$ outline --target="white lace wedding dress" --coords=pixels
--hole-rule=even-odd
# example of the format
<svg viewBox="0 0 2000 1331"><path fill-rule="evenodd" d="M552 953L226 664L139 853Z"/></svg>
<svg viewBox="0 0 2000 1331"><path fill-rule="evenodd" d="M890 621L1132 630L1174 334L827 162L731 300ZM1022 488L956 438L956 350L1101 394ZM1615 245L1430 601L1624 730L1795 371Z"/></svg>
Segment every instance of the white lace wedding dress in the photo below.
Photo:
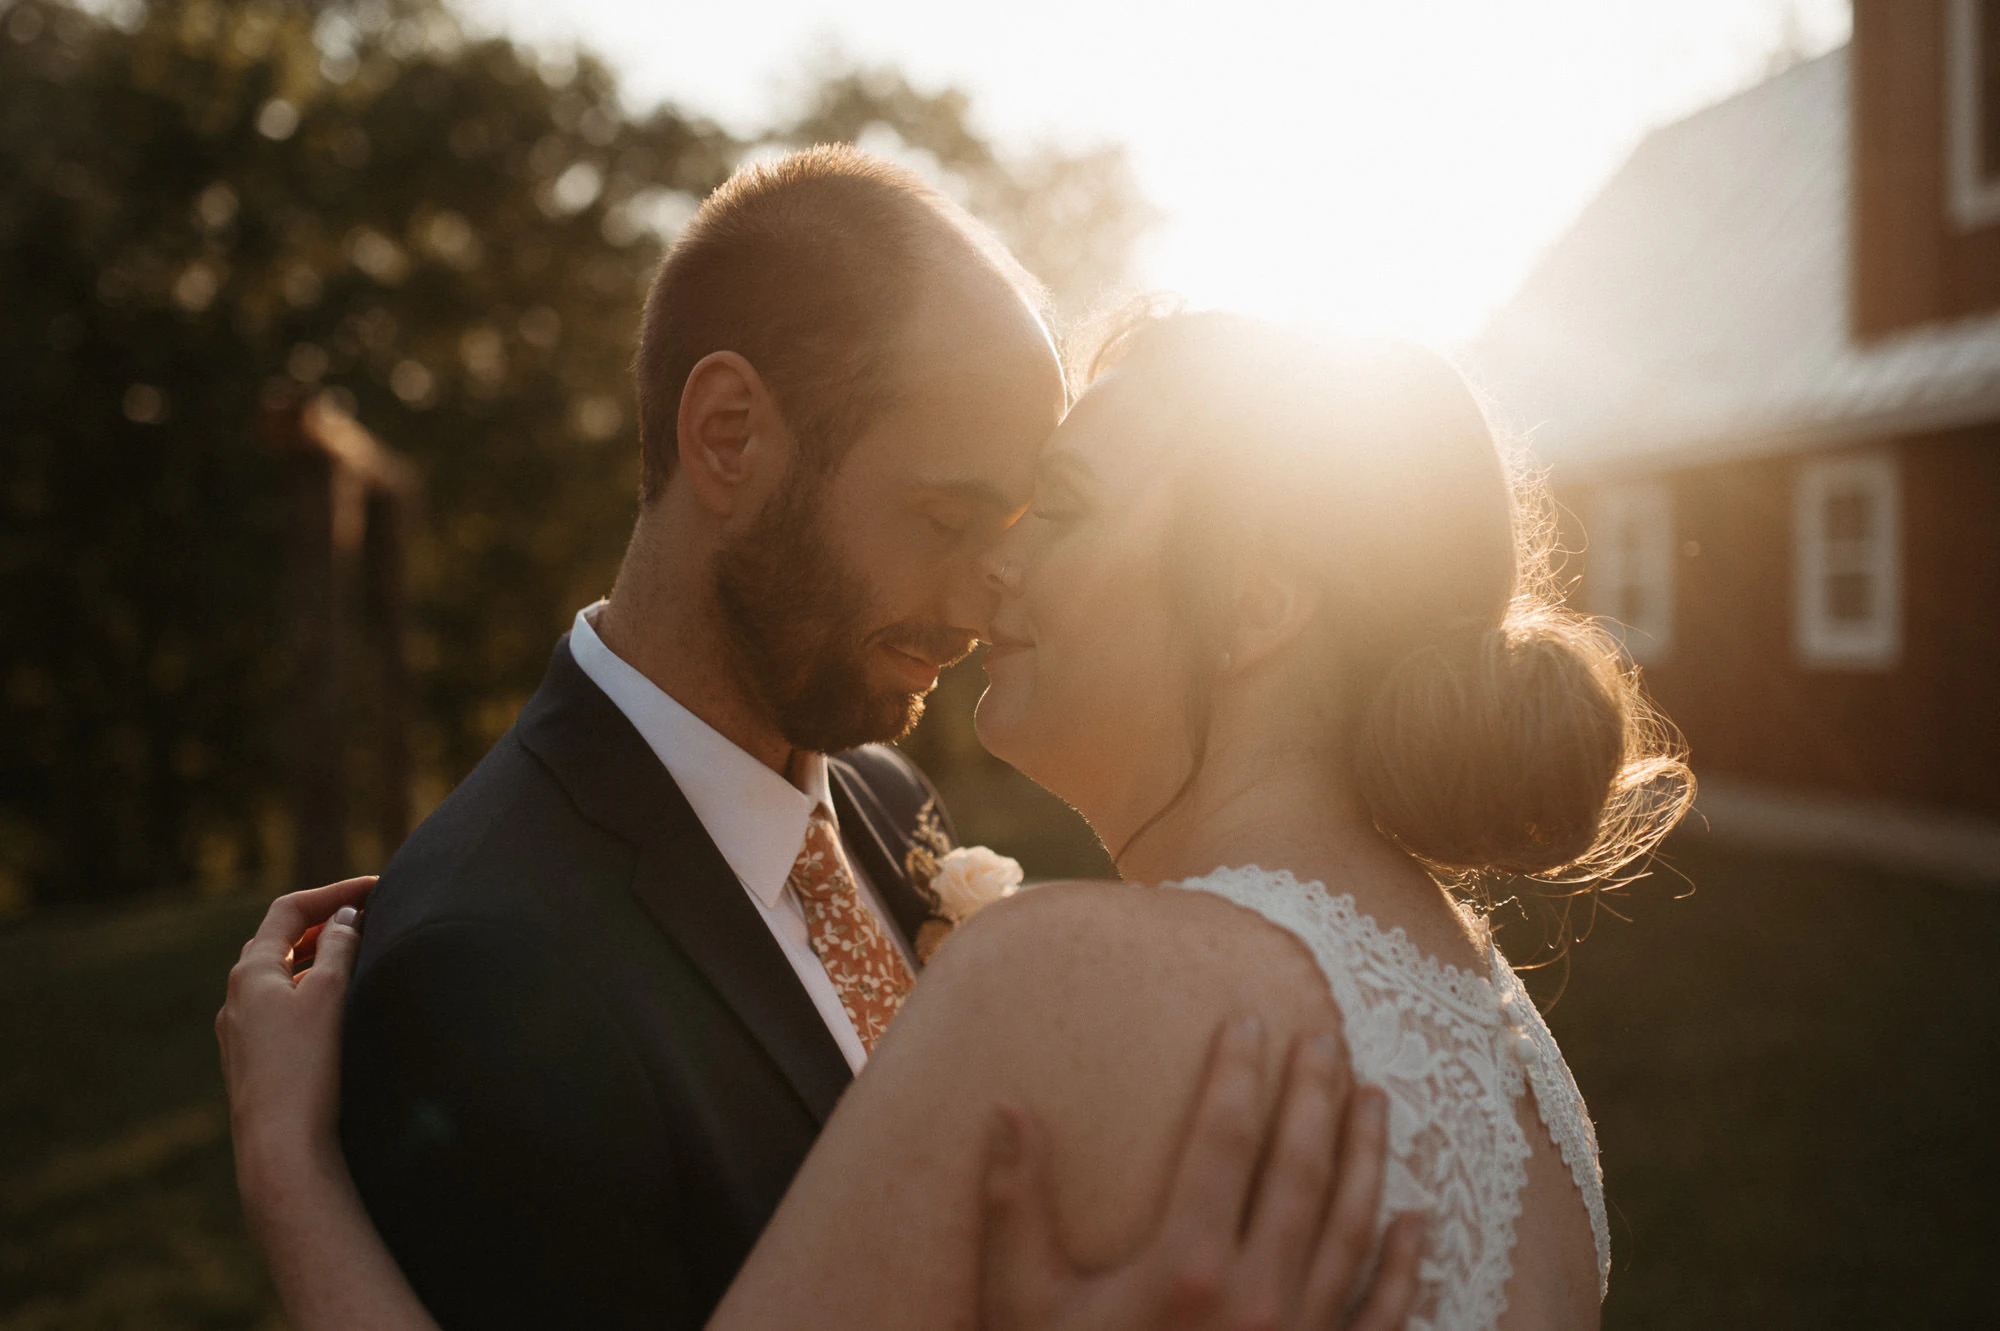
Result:
<svg viewBox="0 0 2000 1331"><path fill-rule="evenodd" d="M1221 869L1171 886L1209 892L1254 911L1298 937L1316 957L1340 1009L1356 1078L1382 1087L1389 1095L1391 1148L1380 1225L1396 1212L1421 1209L1431 1216L1419 1301L1409 1324L1413 1331L1488 1331L1503 1315L1529 1145L1515 1108L1525 1084L1587 1205L1596 1240L1601 1298L1609 1270L1609 1245L1596 1138L1582 1098L1549 1030L1506 960L1488 937L1488 975L1478 975L1421 954L1400 928L1385 931L1346 894L1333 895L1320 883L1253 867Z"/></svg>

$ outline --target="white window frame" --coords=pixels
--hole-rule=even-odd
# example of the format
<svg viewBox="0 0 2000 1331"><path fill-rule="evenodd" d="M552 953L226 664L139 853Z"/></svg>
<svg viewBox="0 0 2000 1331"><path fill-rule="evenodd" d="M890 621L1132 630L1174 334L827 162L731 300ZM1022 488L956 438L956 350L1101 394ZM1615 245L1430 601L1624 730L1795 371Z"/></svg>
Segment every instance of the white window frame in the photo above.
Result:
<svg viewBox="0 0 2000 1331"><path fill-rule="evenodd" d="M1902 630L1902 521L1899 473L1895 457L1887 451L1805 461L1798 470L1794 493L1794 598L1795 646L1802 665L1825 669L1889 669L1900 659ZM1860 541L1835 541L1826 529L1827 500L1839 492L1858 492L1868 497L1872 511L1868 537ZM1835 574L1865 573L1873 586L1870 615L1858 620L1839 619L1831 612L1828 579Z"/></svg>
<svg viewBox="0 0 2000 1331"><path fill-rule="evenodd" d="M2000 177L1986 178L1981 173L1981 105L1978 0L1949 0L1945 49L1946 72L1946 190L1949 215L1960 230L1972 230L2000 221Z"/></svg>
<svg viewBox="0 0 2000 1331"><path fill-rule="evenodd" d="M1663 480L1643 480L1609 485L1589 500L1587 531L1590 535L1586 573L1589 606L1618 640L1633 662L1655 664L1668 658L1674 640L1676 551L1671 487ZM1642 622L1626 619L1627 589L1638 587L1652 612Z"/></svg>

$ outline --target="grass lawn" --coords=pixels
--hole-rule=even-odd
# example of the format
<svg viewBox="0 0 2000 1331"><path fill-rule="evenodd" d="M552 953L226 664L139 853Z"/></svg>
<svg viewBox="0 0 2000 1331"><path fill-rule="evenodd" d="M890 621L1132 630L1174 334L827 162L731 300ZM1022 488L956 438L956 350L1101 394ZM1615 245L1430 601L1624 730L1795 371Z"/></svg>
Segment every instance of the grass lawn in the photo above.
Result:
<svg viewBox="0 0 2000 1331"><path fill-rule="evenodd" d="M1614 1262L1605 1325L1620 1328L2000 1327L2000 1146L1993 1119L2000 1102L2000 971L1991 958L2000 923L2000 895L1862 870L1756 858L1682 839L1665 870L1620 895L1629 923L1603 915L1569 961L1529 978L1596 1118L1610 1210ZM1522 933L1507 941L1517 963L1534 950Z"/></svg>
<svg viewBox="0 0 2000 1331"><path fill-rule="evenodd" d="M63 913L0 932L0 1329L30 1331L52 1328L159 1329L279 1326L275 1302L237 1211L213 1021L228 968L263 912L263 903L243 900L199 901L181 898L92 915Z"/></svg>
<svg viewBox="0 0 2000 1331"><path fill-rule="evenodd" d="M2000 1147L1992 1121L2000 1093L2000 973L1987 956L2000 919L2000 896L1863 871L1768 860L1683 842L1667 872L1626 892L1621 907L1631 924L1601 914L1590 939L1530 980L1550 1015L1598 1121L1612 1210L1614 1265L1608 1327L1960 1327L2000 1325ZM211 1025L226 970L262 905L240 900L151 902L105 914L52 916L0 932L0 1328L244 1328L280 1324L236 1213ZM1511 952L1533 951L1528 925L1508 925Z"/></svg>

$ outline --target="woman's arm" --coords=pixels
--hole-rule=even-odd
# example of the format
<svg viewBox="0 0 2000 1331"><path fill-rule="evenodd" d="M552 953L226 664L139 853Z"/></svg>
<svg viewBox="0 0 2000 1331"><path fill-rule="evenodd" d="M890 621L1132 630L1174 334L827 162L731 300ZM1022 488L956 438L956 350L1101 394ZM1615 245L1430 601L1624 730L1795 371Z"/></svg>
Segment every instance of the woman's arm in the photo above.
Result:
<svg viewBox="0 0 2000 1331"><path fill-rule="evenodd" d="M1046 1124L1056 1231L1079 1272L1125 1269L1156 1245L1175 1193L1176 1162L1190 1149L1214 1031L1231 1014L1258 1013L1265 1031L1255 1059L1256 1097L1245 1158L1258 1160L1283 1109L1287 1049L1341 1028L1324 978L1301 944L1252 914L1212 897L1125 885L1044 886L992 907L954 934L933 960L854 1087L849 1090L711 1324L731 1330L783 1325L928 1331L976 1325L988 1123L1009 1105ZM1327 1104L1346 1105L1353 1085L1343 1056L1318 1072ZM1299 1320L1296 1302L1269 1325L1349 1326L1340 1313ZM1245 1185L1250 1211L1226 1217L1229 1234L1254 1232L1257 1188Z"/></svg>
<svg viewBox="0 0 2000 1331"><path fill-rule="evenodd" d="M1423 1232L1420 1216L1402 1215L1391 1226L1372 1274L1370 1266L1387 1157L1386 1097L1376 1087L1357 1088L1346 1107L1336 1100L1337 1072L1348 1060L1339 1038L1327 1035L1296 1042L1286 1074L1284 1096L1267 1124L1259 1108L1261 1061L1257 1024L1238 1019L1220 1029L1163 1214L1145 1247L1116 1268L1092 1271L1080 1268L1063 1245L1047 1131L1035 1117L1010 1107L996 1124L986 1167L978 1307L980 1331L1400 1331L1416 1298Z"/></svg>
<svg viewBox="0 0 2000 1331"><path fill-rule="evenodd" d="M1366 1108L1347 1116L1337 1165L1331 1141L1344 1088L1344 1055L1300 1041L1280 1097L1259 1092L1267 1076L1263 1037L1239 1022L1218 1038L1173 1166L1172 1192L1148 1242L1115 1266L1078 1264L1053 1209L1058 1186L1033 1091L970 1125L956 1172L979 1181L956 1197L961 1221L984 1248L953 1255L983 1276L981 1323L991 1331L1137 1331L1265 1325L1257 1310L1273 1291L1294 1299L1288 1312L1341 1309L1362 1282L1384 1160L1383 1126ZM435 1326L379 1238L354 1187L336 1136L342 1001L359 937L354 914L375 880L364 877L278 899L232 971L217 1030L230 1097L239 1183L247 1216L295 1331L434 1331ZM1315 1314L1274 1324L1390 1331L1400 1325L1415 1289L1418 1229L1398 1223L1358 1319ZM783 1241L759 1246L745 1295L732 1294L724 1310L767 1294L770 1281L810 1280L811 1251L796 1273L784 1269ZM849 1270L878 1302L899 1303L904 1291L893 1261L876 1261ZM829 1219L865 1235L888 1236L899 1228L896 1218L836 1211ZM807 1285L808 1324L841 1325ZM1258 1197L1256 1222L1238 1231L1235 1198ZM823 1185L815 1202L786 1202L782 1217L825 1204ZM294 979L295 965L311 956L312 966ZM1280 1145L1260 1150L1267 1133ZM1017 967L995 979L1022 978Z"/></svg>
<svg viewBox="0 0 2000 1331"><path fill-rule="evenodd" d="M253 1237L264 1253L293 1331L438 1331L373 1228L341 1157L336 1132L342 1006L359 938L355 915L375 880L370 876L280 897L230 973L228 996L215 1024L229 1093L239 1189ZM294 965L311 953L311 967L294 977Z"/></svg>

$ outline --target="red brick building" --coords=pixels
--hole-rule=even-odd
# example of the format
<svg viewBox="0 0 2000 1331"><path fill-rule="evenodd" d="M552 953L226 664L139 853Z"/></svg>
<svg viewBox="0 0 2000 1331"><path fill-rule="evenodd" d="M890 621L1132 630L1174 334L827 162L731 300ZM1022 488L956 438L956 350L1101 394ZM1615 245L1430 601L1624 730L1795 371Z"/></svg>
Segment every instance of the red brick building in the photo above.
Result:
<svg viewBox="0 0 2000 1331"><path fill-rule="evenodd" d="M1582 605L1614 621L1661 703L1688 734L1714 830L1817 850L1857 852L1981 878L2000 878L2000 0L1856 0L1853 43L1652 134L1549 252L1482 336L1470 359L1501 420L1526 436L1564 504Z"/></svg>

